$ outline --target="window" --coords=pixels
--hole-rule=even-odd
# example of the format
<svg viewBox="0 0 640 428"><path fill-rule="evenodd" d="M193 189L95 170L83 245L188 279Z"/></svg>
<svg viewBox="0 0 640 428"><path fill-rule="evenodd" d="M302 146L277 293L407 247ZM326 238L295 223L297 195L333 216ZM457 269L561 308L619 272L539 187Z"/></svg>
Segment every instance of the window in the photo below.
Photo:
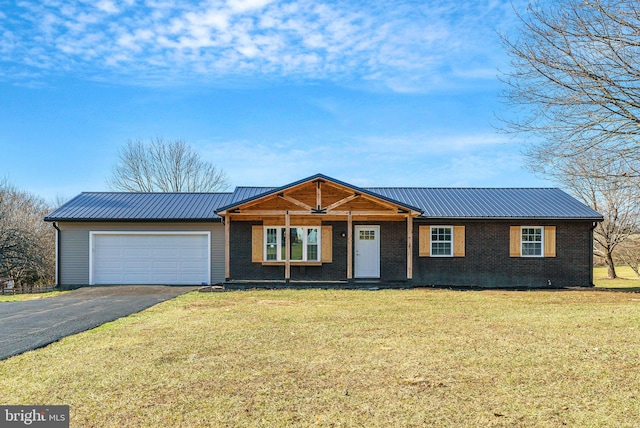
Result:
<svg viewBox="0 0 640 428"><path fill-rule="evenodd" d="M524 257L543 257L543 227L521 227L521 255Z"/></svg>
<svg viewBox="0 0 640 428"><path fill-rule="evenodd" d="M453 227L449 226L444 227L442 226L431 226L431 256L437 257L440 256L442 257L453 256Z"/></svg>
<svg viewBox="0 0 640 428"><path fill-rule="evenodd" d="M419 228L419 257L465 257L466 235L465 230L465 226L421 226Z"/></svg>
<svg viewBox="0 0 640 428"><path fill-rule="evenodd" d="M320 260L319 255L318 245L319 239L318 228L307 228L306 233L306 240L307 260L317 261Z"/></svg>
<svg viewBox="0 0 640 428"><path fill-rule="evenodd" d="M286 247L288 241L289 243L291 261L320 261L320 227L289 227L289 239L287 240L285 227L264 227L264 260L269 261L284 261L286 257Z"/></svg>
<svg viewBox="0 0 640 428"><path fill-rule="evenodd" d="M266 235L265 244L266 242L265 260L270 261L276 261L278 257L278 247L277 230L274 228L266 228Z"/></svg>
<svg viewBox="0 0 640 428"><path fill-rule="evenodd" d="M509 253L510 257L535 257L539 258L556 257L556 231L557 227L555 225L541 226L524 226L518 225L516 226L510 226L510 236Z"/></svg>
<svg viewBox="0 0 640 428"><path fill-rule="evenodd" d="M375 230L360 230L359 233L359 239L362 240L375 240Z"/></svg>

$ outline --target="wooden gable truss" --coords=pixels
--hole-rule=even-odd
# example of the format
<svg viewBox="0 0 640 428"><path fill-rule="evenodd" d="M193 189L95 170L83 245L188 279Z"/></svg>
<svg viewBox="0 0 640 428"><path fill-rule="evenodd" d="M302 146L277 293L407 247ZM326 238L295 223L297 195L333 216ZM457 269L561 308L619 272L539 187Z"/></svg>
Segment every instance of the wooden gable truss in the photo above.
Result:
<svg viewBox="0 0 640 428"><path fill-rule="evenodd" d="M413 219L421 214L419 211L384 199L360 190L325 178L314 178L264 195L217 213L225 220L225 277L230 278L230 225L232 221L260 220L265 225L284 225L286 230L285 234L289 237L289 228L297 226L321 226L323 221L347 221L347 279L353 279L353 221L372 221L407 220L407 279L412 279L413 239ZM331 245L325 245L331 234L330 226L322 226L322 262L330 262ZM286 245L285 265L285 281L290 280L290 268L292 264L303 264L291 261L290 246ZM259 246L256 241L254 248L262 247L262 233L254 231L252 239L261 241ZM253 258L255 263L262 256L254 253Z"/></svg>

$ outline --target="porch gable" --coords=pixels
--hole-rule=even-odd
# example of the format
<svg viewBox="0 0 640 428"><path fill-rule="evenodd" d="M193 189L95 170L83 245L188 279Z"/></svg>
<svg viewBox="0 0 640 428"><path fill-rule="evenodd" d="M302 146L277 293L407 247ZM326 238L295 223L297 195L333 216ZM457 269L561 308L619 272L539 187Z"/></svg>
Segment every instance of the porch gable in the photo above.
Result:
<svg viewBox="0 0 640 428"><path fill-rule="evenodd" d="M291 278L291 265L320 265L332 261L324 252L331 247L327 240L331 238L330 229L322 222L343 221L347 222L346 277L341 279L353 279L353 268L354 246L353 239L354 221L364 222L387 221L406 221L407 225L407 280L412 278L412 232L413 219L421 214L421 210L320 174L316 175L238 202L220 209L215 213L224 219L226 238L226 256L225 264L226 278L230 279L230 255L231 223L238 221L259 221L264 229L254 228L252 234L252 259L253 263L272 264L284 264L284 278L286 282ZM311 262L296 254L296 260L292 260L291 245L285 242L291 238L292 229L321 236L322 254ZM272 239L272 245L278 245L276 260L267 260L267 244L264 239Z"/></svg>

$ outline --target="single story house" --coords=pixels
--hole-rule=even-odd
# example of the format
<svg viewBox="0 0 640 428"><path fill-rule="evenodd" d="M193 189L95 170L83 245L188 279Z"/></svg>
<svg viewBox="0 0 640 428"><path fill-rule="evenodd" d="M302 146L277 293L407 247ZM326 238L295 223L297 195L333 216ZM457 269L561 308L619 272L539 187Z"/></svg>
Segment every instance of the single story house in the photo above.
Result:
<svg viewBox="0 0 640 428"><path fill-rule="evenodd" d="M383 287L440 286L479 287L534 287L592 286L592 267L593 229L602 216L561 190L553 188L361 188L320 174L279 187L238 187L231 193L82 193L45 217L57 230L57 283L63 286L110 284L189 284L204 285L224 283L227 288L243 288L259 286L316 286L355 287L373 284Z"/></svg>

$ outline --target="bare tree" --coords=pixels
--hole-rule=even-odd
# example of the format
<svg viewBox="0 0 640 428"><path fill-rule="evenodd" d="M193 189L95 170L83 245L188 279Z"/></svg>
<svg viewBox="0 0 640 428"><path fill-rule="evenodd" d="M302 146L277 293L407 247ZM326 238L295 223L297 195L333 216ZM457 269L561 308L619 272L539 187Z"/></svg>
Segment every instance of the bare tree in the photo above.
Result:
<svg viewBox="0 0 640 428"><path fill-rule="evenodd" d="M169 141L159 138L145 143L139 140L129 141L125 147L120 150L118 162L112 170L112 177L106 182L111 189L120 191L143 192L212 192L224 190L229 186L224 172L209 162L203 160L193 147L181 140Z"/></svg>
<svg viewBox="0 0 640 428"><path fill-rule="evenodd" d="M7 277L15 280L19 283L33 284L53 282L55 266L55 235L53 229L42 220L51 208L40 198L20 190L3 180L0 184L0 277Z"/></svg>
<svg viewBox="0 0 640 428"><path fill-rule="evenodd" d="M556 170L586 152L596 149L605 160L624 160L622 175L627 176L639 176L640 145L640 2L625 0L557 0L552 2L532 2L525 13L518 15L521 24L518 32L502 38L511 60L511 66L501 79L507 84L504 95L507 106L511 107L508 118L504 118L505 130L531 138L534 143L529 147L530 169L541 173Z"/></svg>
<svg viewBox="0 0 640 428"><path fill-rule="evenodd" d="M635 232L640 222L640 179L623 176L626 162L620 159L616 160L606 159L598 155L599 150L584 153L578 157L574 157L572 163L563 165L561 169L550 172L550 177L562 185L592 208L602 214L604 220L596 225L594 232L594 253L604 259L608 269L608 277L612 279L617 277L613 255L615 249Z"/></svg>
<svg viewBox="0 0 640 428"><path fill-rule="evenodd" d="M511 59L510 68L501 78L507 84L503 95L507 106L511 108L508 117L504 117L504 130L532 139L527 150L529 169L566 187L605 218L594 230L595 253L602 256L607 264L609 278L617 277L612 254L617 246L626 240L638 221L638 205L640 166L640 3L626 0L559 0L552 2L534 1L529 4L525 13L519 14L520 28L515 34L501 37Z"/></svg>
<svg viewBox="0 0 640 428"><path fill-rule="evenodd" d="M50 204L53 209L57 209L70 200L70 198L64 194L58 193L50 200Z"/></svg>
<svg viewBox="0 0 640 428"><path fill-rule="evenodd" d="M634 272L639 279L640 277L640 235L634 235L621 244L620 247L616 253L617 258L623 263L630 267Z"/></svg>

